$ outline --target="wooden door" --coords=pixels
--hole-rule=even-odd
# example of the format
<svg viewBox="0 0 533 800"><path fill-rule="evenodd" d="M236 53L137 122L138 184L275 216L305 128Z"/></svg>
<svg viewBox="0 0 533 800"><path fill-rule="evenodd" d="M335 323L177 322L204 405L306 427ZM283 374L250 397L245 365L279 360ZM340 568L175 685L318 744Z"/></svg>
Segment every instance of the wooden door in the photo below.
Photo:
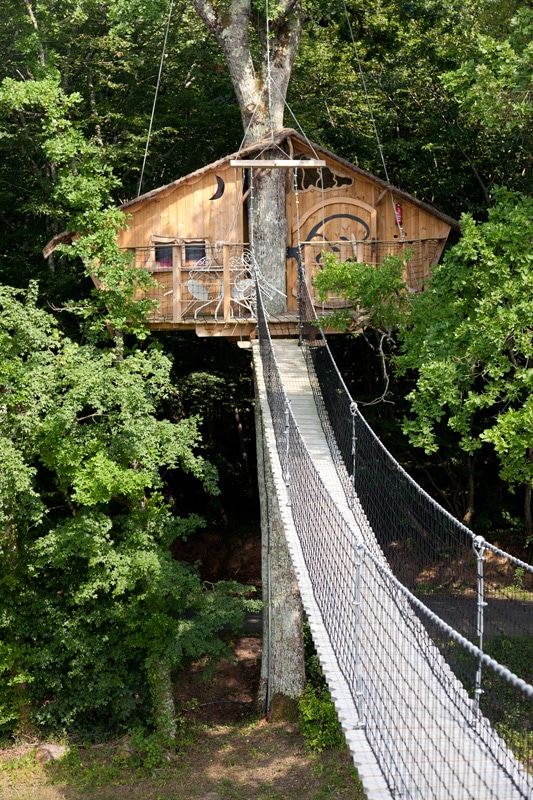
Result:
<svg viewBox="0 0 533 800"><path fill-rule="evenodd" d="M291 235L291 244L287 254L294 259L293 266L287 265L294 278L289 282L295 286L295 264L300 240L308 287L312 290L312 277L321 267L324 252L334 252L342 262L350 258L359 261L373 262L375 252L377 212L375 208L362 201L348 197L334 197L315 204L299 220L299 241L298 237L298 223L293 219Z"/></svg>

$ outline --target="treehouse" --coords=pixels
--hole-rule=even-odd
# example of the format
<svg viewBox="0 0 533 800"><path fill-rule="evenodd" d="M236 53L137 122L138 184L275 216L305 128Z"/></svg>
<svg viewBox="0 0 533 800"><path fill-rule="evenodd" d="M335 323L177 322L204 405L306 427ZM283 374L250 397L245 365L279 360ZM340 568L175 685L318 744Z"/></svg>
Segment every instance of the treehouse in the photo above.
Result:
<svg viewBox="0 0 533 800"><path fill-rule="evenodd" d="M405 277L411 292L421 292L433 266L438 262L450 232L459 228L456 221L317 145L312 145L294 130L284 129L275 136L281 159L268 162L261 158L267 142L251 146L124 204L121 209L131 217L130 227L120 233L119 246L132 252L134 267L149 270L158 284L149 294L159 302L147 321L153 330L193 329L200 336L222 336L239 339L253 336L255 329L254 288L248 226L248 206L253 196L254 175L259 169L284 168L284 159L298 164L299 169L285 169L287 238L283 311L270 317L272 335L285 336L297 334L297 280L299 252L313 298L313 276L321 267L324 251L333 251L342 260L350 259L378 265L386 253L408 254ZM258 278L266 294L276 291L259 265Z"/></svg>

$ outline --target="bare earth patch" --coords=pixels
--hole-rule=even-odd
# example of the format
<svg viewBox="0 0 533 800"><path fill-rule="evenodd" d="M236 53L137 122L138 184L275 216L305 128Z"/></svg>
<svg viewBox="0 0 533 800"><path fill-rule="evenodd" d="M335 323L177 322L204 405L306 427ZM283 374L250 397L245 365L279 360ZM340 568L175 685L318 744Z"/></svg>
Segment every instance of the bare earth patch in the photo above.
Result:
<svg viewBox="0 0 533 800"><path fill-rule="evenodd" d="M202 679L201 664L195 665L180 678L175 689L177 704L187 722L182 746L167 762L152 771L136 766L120 741L89 747L72 746L70 754L60 761L41 765L35 761L35 743L0 749L0 797L4 800L81 800L88 797L97 800L294 800L364 800L364 794L347 752L310 753L296 724L270 724L252 711L259 673L261 649L259 638L243 637L234 643L236 663L222 662L209 682Z"/></svg>

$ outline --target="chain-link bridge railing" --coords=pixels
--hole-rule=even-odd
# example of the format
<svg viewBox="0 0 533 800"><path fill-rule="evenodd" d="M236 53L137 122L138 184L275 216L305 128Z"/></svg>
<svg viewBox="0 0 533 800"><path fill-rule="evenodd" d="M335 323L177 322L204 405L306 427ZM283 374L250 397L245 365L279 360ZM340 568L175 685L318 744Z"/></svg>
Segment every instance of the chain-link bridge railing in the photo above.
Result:
<svg viewBox="0 0 533 800"><path fill-rule="evenodd" d="M287 399L260 298L258 302L259 337L264 377L280 460L291 506L292 517L316 599L339 668L350 689L357 715L353 725L363 728L393 798L435 798L439 800L533 798L533 779L529 773L533 755L531 659L527 660L530 567L480 540L435 504L402 470L367 426L346 389L324 339L316 325L311 302L301 299L302 333L316 404L352 517L339 510L310 455ZM489 609L496 592L503 608Z"/></svg>

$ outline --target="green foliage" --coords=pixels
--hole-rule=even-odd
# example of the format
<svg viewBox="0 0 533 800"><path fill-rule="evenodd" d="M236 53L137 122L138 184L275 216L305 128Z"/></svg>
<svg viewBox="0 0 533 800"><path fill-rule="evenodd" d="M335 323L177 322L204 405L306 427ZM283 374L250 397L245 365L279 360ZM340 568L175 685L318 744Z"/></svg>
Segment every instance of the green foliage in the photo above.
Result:
<svg viewBox="0 0 533 800"><path fill-rule="evenodd" d="M303 631L306 684L306 688L299 702L300 720L300 728L309 748L316 751L321 751L327 748L338 748L343 746L344 738L330 694L320 664L307 621L305 621Z"/></svg>
<svg viewBox="0 0 533 800"><path fill-rule="evenodd" d="M409 327L403 334L403 353L396 361L399 371L418 370L416 389L409 395L414 416L405 422L405 429L413 443L431 453L438 448L438 425L443 422L456 434L459 446L469 454L479 449L483 441L492 443L500 460L502 478L511 485L533 482L533 469L530 457L531 440L531 384L533 309L533 279L531 245L533 234L533 200L502 189L497 192L487 223L477 225L469 215L462 219L462 238L435 270L427 291L413 300Z"/></svg>
<svg viewBox="0 0 533 800"><path fill-rule="evenodd" d="M176 516L165 501L162 469L186 471L203 483L206 492L217 493L216 472L197 452L199 437L197 419L190 417L174 422L158 418L158 405L174 391L170 381L170 362L158 349L133 351L117 362L115 350L77 345L60 333L51 316L37 307L35 289L26 294L2 286L0 294L0 441L6 460L0 483L1 536L0 627L1 716L8 730L18 723L26 707L34 723L46 729L76 726L86 731L127 725L134 715L150 717L150 675L159 664L174 670L190 658L205 654L219 659L228 649L216 635L225 623L241 624L244 588L233 582L204 589L194 569L171 558L170 545L178 537L186 537L203 522L197 515Z"/></svg>
<svg viewBox="0 0 533 800"><path fill-rule="evenodd" d="M379 265L361 263L351 260L340 262L333 253L324 253L324 268L314 277L314 284L318 291L318 298L326 301L330 292L341 298L346 304L346 308L326 316L325 322L341 329L350 329L356 331L369 327L373 327L390 335L399 324L404 321L408 306L408 289L403 277L409 257L409 252L402 258L388 253Z"/></svg>
<svg viewBox="0 0 533 800"><path fill-rule="evenodd" d="M132 765L145 768L150 772L163 764L167 761L167 755L171 749L175 746L175 742L166 737L159 731L154 731L150 732L141 726L137 726L133 731L129 743L132 750Z"/></svg>
<svg viewBox="0 0 533 800"><path fill-rule="evenodd" d="M66 94L60 86L60 75L55 75L38 80L18 81L6 77L0 86L0 108L10 121L21 114L32 121L34 158L43 165L43 174L39 193L31 201L29 208L34 214L53 220L77 235L72 246L60 245L58 249L72 259L81 259L87 277L92 276L98 287L92 291L93 300L84 304L71 304L72 309L85 321L86 333L100 336L109 329L133 333L142 338L146 336L145 317L155 304L142 296L143 292L155 283L148 272L131 268L131 254L120 251L117 244L117 232L128 225L128 220L122 212L109 206L112 189L118 185L118 180L105 162L102 148L86 139L75 117L83 98L77 93ZM12 121L6 128L4 136L15 141L21 136L17 126Z"/></svg>
<svg viewBox="0 0 533 800"><path fill-rule="evenodd" d="M484 669L482 675L483 694L481 696L481 710L491 721L495 728L518 759L526 765L530 763L533 752L533 732L531 724L531 700L519 690L513 687L500 676L489 669ZM504 664L514 673L530 684L533 680L533 642L530 636L510 638L503 636L495 636L486 643L486 652L499 663Z"/></svg>
<svg viewBox="0 0 533 800"><path fill-rule="evenodd" d="M474 47L468 59L457 69L441 76L442 83L455 100L458 106L459 124L477 138L478 147L482 150L491 152L495 163L491 174L487 176L487 184L492 187L498 180L529 191L531 184L530 152L533 139L531 88L533 77L533 46L530 39L533 29L533 10L525 6L518 9L509 22L507 35L503 39L500 33L478 31L474 37ZM512 156L514 164L509 163Z"/></svg>
<svg viewBox="0 0 533 800"><path fill-rule="evenodd" d="M343 746L344 738L329 691L325 688L320 692L308 686L299 702L300 718L300 728L308 746L313 750L321 751L327 748L338 748Z"/></svg>

